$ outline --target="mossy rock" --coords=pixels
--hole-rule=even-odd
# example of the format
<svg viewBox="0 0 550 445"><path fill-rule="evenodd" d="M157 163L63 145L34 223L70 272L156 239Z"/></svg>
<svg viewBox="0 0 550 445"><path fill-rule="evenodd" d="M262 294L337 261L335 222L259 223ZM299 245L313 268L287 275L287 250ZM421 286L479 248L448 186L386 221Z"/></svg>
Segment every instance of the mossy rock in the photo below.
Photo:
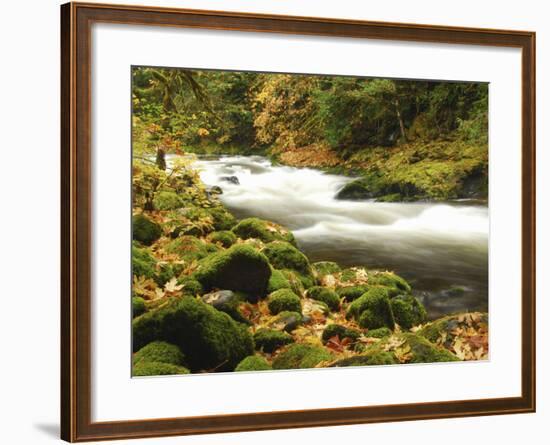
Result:
<svg viewBox="0 0 550 445"><path fill-rule="evenodd" d="M392 272L376 272L372 273L369 273L369 285L378 285L390 287L397 289L402 293L410 293L412 289L410 285L406 280Z"/></svg>
<svg viewBox="0 0 550 445"><path fill-rule="evenodd" d="M165 363L175 365L185 365L185 358L178 346L162 341L155 341L146 345L133 355L132 360L133 364L136 365L142 362L154 362Z"/></svg>
<svg viewBox="0 0 550 445"><path fill-rule="evenodd" d="M167 244L164 249L168 254L177 254L182 260L190 262L199 260L206 257L210 254L207 243L193 236L180 236Z"/></svg>
<svg viewBox="0 0 550 445"><path fill-rule="evenodd" d="M205 292L203 287L201 283L191 276L183 276L178 279L177 284L184 287L181 290L183 294L194 296L201 295Z"/></svg>
<svg viewBox="0 0 550 445"><path fill-rule="evenodd" d="M311 264L313 269L314 273L318 278L322 278L322 277L340 272L341 270L340 266L337 263L329 261L322 261Z"/></svg>
<svg viewBox="0 0 550 445"><path fill-rule="evenodd" d="M372 329L368 330L368 331L365 335L366 337L375 338L384 338L390 336L393 332L389 328L385 327L380 327L382 328Z"/></svg>
<svg viewBox="0 0 550 445"><path fill-rule="evenodd" d="M143 298L139 297L132 297L132 317L134 318L139 316L146 312L146 308L145 301Z"/></svg>
<svg viewBox="0 0 550 445"><path fill-rule="evenodd" d="M254 340L256 349L268 353L272 353L276 350L283 346L287 345L294 342L293 337L289 334L287 332L263 328L257 331L254 335Z"/></svg>
<svg viewBox="0 0 550 445"><path fill-rule="evenodd" d="M231 371L245 357L253 354L254 347L252 336L243 325L236 322L228 315L192 297L184 297L180 299L174 299L165 306L152 310L133 320L132 324L133 334L133 349L137 350L154 341L164 341L177 345L185 356L190 369L194 371L204 370Z"/></svg>
<svg viewBox="0 0 550 445"><path fill-rule="evenodd" d="M399 362L393 353L389 352L382 351L378 351L363 355L359 355L339 360L331 364L330 367L341 367L360 366L364 366L389 365L398 364Z"/></svg>
<svg viewBox="0 0 550 445"><path fill-rule="evenodd" d="M300 276L297 272L290 270L281 270L281 272L287 280L290 285L290 289L297 295L301 295L305 292L305 287L303 283L304 278Z"/></svg>
<svg viewBox="0 0 550 445"><path fill-rule="evenodd" d="M478 324L485 325L488 329L488 313L474 312L472 313L463 313L446 316L430 322L420 329L416 334L424 337L431 342L437 343L443 335L446 339L446 346L451 346L454 336L452 333L459 328L467 328L466 317L474 317Z"/></svg>
<svg viewBox="0 0 550 445"><path fill-rule="evenodd" d="M271 314L275 315L281 312L286 311L296 312L301 313L301 309L302 310L300 297L295 294L289 289L281 289L271 293L268 297L267 303Z"/></svg>
<svg viewBox="0 0 550 445"><path fill-rule="evenodd" d="M272 365L274 369L302 369L313 368L321 362L332 360L333 356L328 350L323 347L305 344L293 344L286 350L280 353L274 360Z"/></svg>
<svg viewBox="0 0 550 445"><path fill-rule="evenodd" d="M232 230L238 237L244 240L251 238L255 238L259 239L265 243L268 243L276 240L285 241L295 245L296 243L295 239L292 233L283 227L275 223L257 218L247 218L240 221Z"/></svg>
<svg viewBox="0 0 550 445"><path fill-rule="evenodd" d="M301 276L308 277L311 281L313 278L312 269L306 256L288 242L280 241L274 241L267 244L262 252L269 260L272 266L277 269L287 269L296 271Z"/></svg>
<svg viewBox="0 0 550 445"><path fill-rule="evenodd" d="M132 217L132 227L133 239L147 246L152 244L162 236L162 230L160 225L146 217L144 214L139 214Z"/></svg>
<svg viewBox="0 0 550 445"><path fill-rule="evenodd" d="M312 299L323 302L333 311L337 311L340 306L340 299L337 293L330 289L324 287L318 286L312 286L307 291L307 296Z"/></svg>
<svg viewBox="0 0 550 445"><path fill-rule="evenodd" d="M189 369L184 367L166 363L156 362L149 362L141 362L137 364L132 366L132 375L136 377L141 376L150 376L173 375L182 375L190 373Z"/></svg>
<svg viewBox="0 0 550 445"><path fill-rule="evenodd" d="M427 313L424 307L417 298L411 295L401 295L394 298L390 301L395 320L403 329L410 329L425 322L427 317Z"/></svg>
<svg viewBox="0 0 550 445"><path fill-rule="evenodd" d="M366 285L357 285L355 286L340 287L336 290L337 294L344 300L348 302L352 302L360 297L369 290L370 286Z"/></svg>
<svg viewBox="0 0 550 445"><path fill-rule="evenodd" d="M156 278L156 260L146 248L137 247L136 243L133 243L131 252L132 256L132 273L134 276L147 278L154 279Z"/></svg>
<svg viewBox="0 0 550 445"><path fill-rule="evenodd" d="M347 316L354 317L362 328L375 329L383 327L394 328L395 322L388 294L387 288L381 287L372 287L366 293L349 305Z"/></svg>
<svg viewBox="0 0 550 445"><path fill-rule="evenodd" d="M325 343L331 338L337 336L341 340L348 338L354 342L358 340L361 335L360 331L346 327L342 325L334 324L329 324L324 330L321 337L323 342Z"/></svg>
<svg viewBox="0 0 550 445"><path fill-rule="evenodd" d="M237 236L231 231L225 230L223 231L219 231L213 232L208 235L208 240L213 243L217 243L221 245L226 248L231 247L237 240Z"/></svg>
<svg viewBox="0 0 550 445"><path fill-rule="evenodd" d="M193 276L203 285L206 290L219 289L226 289L234 291L241 291L251 295L262 296L266 295L269 279L271 275L271 268L266 257L251 247L243 244L236 244L228 249L211 255L199 262L198 267Z"/></svg>
<svg viewBox="0 0 550 445"><path fill-rule="evenodd" d="M209 219L212 221L212 228L216 231L231 230L232 228L237 222L234 216L223 207L219 206L220 207L204 208L197 208L189 209L186 213L186 217L192 221L195 221Z"/></svg>
<svg viewBox="0 0 550 445"><path fill-rule="evenodd" d="M359 178L344 185L338 192L335 197L336 199L341 200L361 200L372 199L377 196L377 191L371 190L371 184L367 180L363 178Z"/></svg>
<svg viewBox="0 0 550 445"><path fill-rule="evenodd" d="M184 207L185 201L177 193L169 191L162 191L157 193L156 193L153 199L153 205L156 210L173 210L178 209Z"/></svg>
<svg viewBox="0 0 550 445"><path fill-rule="evenodd" d="M221 291L216 291L206 294L201 297L202 301L220 311L228 314L236 321L241 323L250 324L250 321L244 316L240 310L240 305L245 301L245 296L239 293L228 290L219 290Z"/></svg>
<svg viewBox="0 0 550 445"><path fill-rule="evenodd" d="M287 332L291 332L301 325L303 321L303 317L301 313L289 311L284 311L279 313L275 320L270 324L270 328L275 329L282 330Z"/></svg>
<svg viewBox="0 0 550 445"><path fill-rule="evenodd" d="M240 362L235 369L236 372L256 371L271 370L272 368L267 361L262 356L252 355L247 357Z"/></svg>
<svg viewBox="0 0 550 445"><path fill-rule="evenodd" d="M267 290L268 294L281 289L293 289L289 281L285 276L284 273L276 269L272 269L271 277L268 282L268 286Z"/></svg>

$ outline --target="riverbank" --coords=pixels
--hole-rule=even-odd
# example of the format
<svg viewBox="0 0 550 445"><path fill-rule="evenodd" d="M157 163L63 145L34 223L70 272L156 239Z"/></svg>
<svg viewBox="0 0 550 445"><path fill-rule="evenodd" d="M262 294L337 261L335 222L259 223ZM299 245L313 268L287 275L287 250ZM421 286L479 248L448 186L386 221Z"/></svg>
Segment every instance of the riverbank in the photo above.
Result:
<svg viewBox="0 0 550 445"><path fill-rule="evenodd" d="M329 261L311 261L298 247L293 233L282 225L256 218L237 219L220 203L219 192L224 193L224 185L207 188L198 178L193 166L187 165L175 175L168 174L152 197L140 188L143 172L134 167L134 202L132 263L133 269L133 319L134 375L180 374L190 372L240 371L412 363L484 359L488 354L486 314L476 312L452 315L427 323L425 307L414 295L410 283L392 272L365 267L361 264L346 268ZM152 203L146 211L140 202Z"/></svg>

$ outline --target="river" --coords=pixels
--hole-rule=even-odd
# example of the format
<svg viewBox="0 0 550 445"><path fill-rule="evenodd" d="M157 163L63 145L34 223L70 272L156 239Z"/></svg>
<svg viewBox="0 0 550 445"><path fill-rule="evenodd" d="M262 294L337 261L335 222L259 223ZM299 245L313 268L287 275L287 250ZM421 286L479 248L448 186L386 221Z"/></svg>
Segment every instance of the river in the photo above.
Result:
<svg viewBox="0 0 550 445"><path fill-rule="evenodd" d="M336 192L351 178L325 173L314 169L272 165L267 158L259 156L223 156L215 159L200 159L195 163L201 169L201 177L205 184L222 186L223 192L219 199L238 218L255 216L276 222L292 230L300 247L312 262L324 260L335 261L342 267L363 266L394 271L408 280L427 309L430 318L460 311L488 310L488 207L465 202L433 203L379 203L367 201L343 201L334 199ZM222 180L223 176L237 176L239 185Z"/></svg>

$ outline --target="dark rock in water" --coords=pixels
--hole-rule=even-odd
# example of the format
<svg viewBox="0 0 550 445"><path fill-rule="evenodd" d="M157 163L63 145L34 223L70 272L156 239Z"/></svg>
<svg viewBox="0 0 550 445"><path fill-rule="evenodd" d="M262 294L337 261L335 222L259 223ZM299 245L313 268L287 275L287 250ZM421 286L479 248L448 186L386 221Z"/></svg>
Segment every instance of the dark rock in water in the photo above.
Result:
<svg viewBox="0 0 550 445"><path fill-rule="evenodd" d="M234 176L223 176L219 179L223 181L229 182L235 185L239 185L240 183L238 177Z"/></svg>
<svg viewBox="0 0 550 445"><path fill-rule="evenodd" d="M207 191L208 194L213 195L219 195L223 194L223 191L221 187L217 186L211 186Z"/></svg>
<svg viewBox="0 0 550 445"><path fill-rule="evenodd" d="M360 200L371 199L375 198L378 194L372 192L368 187L368 184L362 178L357 180L347 183L343 188L339 190L335 198L341 200Z"/></svg>

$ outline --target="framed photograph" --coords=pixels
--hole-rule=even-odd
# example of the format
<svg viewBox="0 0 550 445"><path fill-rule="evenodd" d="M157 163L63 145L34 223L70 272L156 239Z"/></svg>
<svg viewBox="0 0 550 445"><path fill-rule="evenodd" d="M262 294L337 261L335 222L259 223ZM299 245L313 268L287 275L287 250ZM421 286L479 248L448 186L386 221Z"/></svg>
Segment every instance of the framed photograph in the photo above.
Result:
<svg viewBox="0 0 550 445"><path fill-rule="evenodd" d="M113 5L71 3L61 6L61 119L62 281L61 306L61 435L67 442L535 412L535 33L529 32Z"/></svg>

